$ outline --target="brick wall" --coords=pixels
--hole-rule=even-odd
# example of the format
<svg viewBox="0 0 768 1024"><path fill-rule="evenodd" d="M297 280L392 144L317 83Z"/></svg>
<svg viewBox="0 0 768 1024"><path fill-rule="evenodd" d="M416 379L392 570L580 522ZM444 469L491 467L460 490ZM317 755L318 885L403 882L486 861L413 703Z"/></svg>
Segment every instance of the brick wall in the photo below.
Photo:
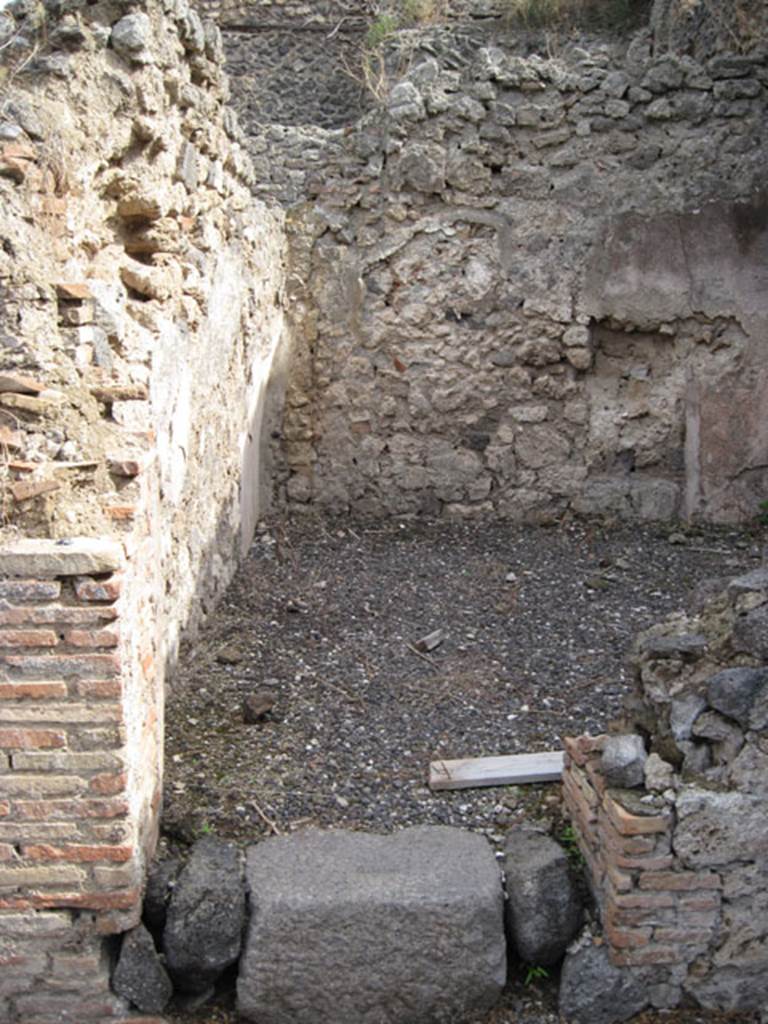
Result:
<svg viewBox="0 0 768 1024"><path fill-rule="evenodd" d="M676 859L672 851L673 813L662 802L645 804L627 794L607 790L599 765L602 743L605 737L566 739L566 763L563 778L564 803L570 815L600 913L612 963L618 966L689 965L711 944L718 923L723 883L718 873L684 869Z"/></svg>
<svg viewBox="0 0 768 1024"><path fill-rule="evenodd" d="M7 544L0 552L0 791L0 959L14 971L0 982L0 1019L9 1021L100 1020L124 1016L127 1007L109 993L109 963L103 938L132 926L139 918L145 861L154 844L160 797L162 733L162 676L155 663L155 619L149 612L153 587L151 534L135 529L127 542L74 539L70 542L35 540Z"/></svg>

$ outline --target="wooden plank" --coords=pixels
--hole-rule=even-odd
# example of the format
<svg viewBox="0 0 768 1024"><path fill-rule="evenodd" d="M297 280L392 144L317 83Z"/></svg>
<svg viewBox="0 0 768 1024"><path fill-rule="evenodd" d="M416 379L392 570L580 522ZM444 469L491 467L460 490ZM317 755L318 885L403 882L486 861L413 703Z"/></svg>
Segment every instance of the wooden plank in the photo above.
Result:
<svg viewBox="0 0 768 1024"><path fill-rule="evenodd" d="M447 790L541 782L559 781L562 775L564 754L561 750L540 753L451 760L441 760L430 763L429 785L432 790Z"/></svg>

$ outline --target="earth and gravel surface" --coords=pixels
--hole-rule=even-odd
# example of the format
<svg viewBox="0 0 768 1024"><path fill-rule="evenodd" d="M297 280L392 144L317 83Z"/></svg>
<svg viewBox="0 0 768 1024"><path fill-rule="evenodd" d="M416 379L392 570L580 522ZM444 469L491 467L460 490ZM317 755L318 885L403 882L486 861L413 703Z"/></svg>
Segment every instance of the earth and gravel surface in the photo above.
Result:
<svg viewBox="0 0 768 1024"><path fill-rule="evenodd" d="M518 786L431 793L426 783L429 761L559 749L562 736L601 732L617 713L630 681L625 657L637 632L687 604L693 589L714 577L729 576L758 566L766 532L570 522L549 528L497 523L402 520L366 524L316 518L263 526L218 610L177 667L167 710L164 848L169 852L207 832L249 844L269 835L313 826L386 832L414 824L448 824L480 831L496 846L514 823L537 821L563 836L558 785ZM557 1021L555 976L525 985L526 967L518 966L503 1005L478 1024L552 1024ZM725 1020L716 1014L678 1012L640 1015L636 1024L688 1024ZM211 1023L237 1020L225 995L220 1006L173 1018ZM418 642L438 629L444 634L439 645L426 652ZM247 725L242 708L249 699L257 720Z"/></svg>

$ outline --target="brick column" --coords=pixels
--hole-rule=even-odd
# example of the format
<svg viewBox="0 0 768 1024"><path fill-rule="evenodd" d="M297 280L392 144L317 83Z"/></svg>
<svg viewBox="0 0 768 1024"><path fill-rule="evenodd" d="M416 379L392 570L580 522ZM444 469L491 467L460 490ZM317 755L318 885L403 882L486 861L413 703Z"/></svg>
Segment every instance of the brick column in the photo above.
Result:
<svg viewBox="0 0 768 1024"><path fill-rule="evenodd" d="M159 804L161 696L154 690L153 654L135 617L143 600L138 559L127 560L122 543L78 538L72 541L24 540L0 549L0 984L0 1020L25 1022L108 1020L125 1016L126 1005L109 993L109 970L103 937L131 927L139 919L144 863L154 841Z"/></svg>
<svg viewBox="0 0 768 1024"><path fill-rule="evenodd" d="M600 770L600 754L605 737L565 739L566 756L563 777L564 800L581 850L600 915L612 962L619 966L668 965L671 971L678 965L689 965L709 946L714 937L720 914L722 880L716 872L685 870L674 855L672 845L674 813L657 798L643 804L642 791L608 790Z"/></svg>

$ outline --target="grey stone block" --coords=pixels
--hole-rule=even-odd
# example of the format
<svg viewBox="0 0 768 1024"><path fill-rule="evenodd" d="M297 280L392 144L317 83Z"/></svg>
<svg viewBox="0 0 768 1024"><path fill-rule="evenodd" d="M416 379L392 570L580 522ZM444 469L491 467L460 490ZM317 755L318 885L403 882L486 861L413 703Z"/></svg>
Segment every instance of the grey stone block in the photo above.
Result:
<svg viewBox="0 0 768 1024"><path fill-rule="evenodd" d="M643 973L617 967L611 964L607 947L590 945L567 955L562 969L559 996L559 1009L562 1019L569 1024L617 1024L628 1019L641 1011L649 1004L650 996Z"/></svg>
<svg viewBox="0 0 768 1024"><path fill-rule="evenodd" d="M171 997L173 989L167 973L160 960L151 935L143 925L139 925L124 935L119 958L112 979L112 988L115 993L129 1000L136 1008L145 1013L161 1013Z"/></svg>
<svg viewBox="0 0 768 1024"><path fill-rule="evenodd" d="M118 55L137 63L148 63L150 59L147 52L147 48L151 39L152 31L150 19L145 12L126 15L113 26L110 39L112 47Z"/></svg>
<svg viewBox="0 0 768 1024"><path fill-rule="evenodd" d="M508 902L506 916L509 941L521 959L530 964L546 966L553 964L563 956L568 945L580 928L582 921L582 907L576 891L565 852L560 845L547 835L532 829L521 828L508 833L504 849L504 864Z"/></svg>
<svg viewBox="0 0 768 1024"><path fill-rule="evenodd" d="M500 996L507 972L500 873L491 848L481 836L441 826L413 828L388 836L343 832L310 832L267 840L248 850L246 875L251 897L251 919L238 982L238 1011L243 1018L262 1024L423 1024L454 1021L490 1009Z"/></svg>
<svg viewBox="0 0 768 1024"><path fill-rule="evenodd" d="M678 699L672 700L670 707L670 729L675 740L679 742L689 740L692 734L692 727L696 719L707 707L707 702L703 697L697 694L689 694Z"/></svg>
<svg viewBox="0 0 768 1024"><path fill-rule="evenodd" d="M159 941L162 937L166 922L168 905L181 865L177 859L154 862L149 869L143 904L142 918L145 924L154 937Z"/></svg>
<svg viewBox="0 0 768 1024"><path fill-rule="evenodd" d="M245 894L240 853L235 845L213 837L205 837L196 843L186 866L179 876L168 907L163 943L168 969L176 987L190 993L202 993L212 986L225 969L236 962L240 952L245 921Z"/></svg>
<svg viewBox="0 0 768 1024"><path fill-rule="evenodd" d="M612 787L625 788L635 788L644 784L644 767L647 755L642 738L634 733L621 735L609 736L603 747L601 758L601 768L607 784Z"/></svg>

